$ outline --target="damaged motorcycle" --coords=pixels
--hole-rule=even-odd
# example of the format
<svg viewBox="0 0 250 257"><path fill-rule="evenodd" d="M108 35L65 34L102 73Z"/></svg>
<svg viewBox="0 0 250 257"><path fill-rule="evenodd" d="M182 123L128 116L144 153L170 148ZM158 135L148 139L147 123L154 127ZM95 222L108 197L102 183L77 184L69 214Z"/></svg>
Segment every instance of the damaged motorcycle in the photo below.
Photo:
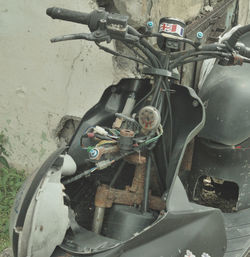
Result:
<svg viewBox="0 0 250 257"><path fill-rule="evenodd" d="M250 68L246 64L239 68L244 63L250 63L250 50L245 45L250 44L250 25L239 27L228 39L218 43L202 45L202 33L198 32L196 41L184 38L185 23L177 19L163 18L159 21L158 32L153 32L153 22L148 22L144 31L138 31L128 24L128 17L120 14L109 13L101 8L88 14L55 7L47 9L47 14L53 18L88 25L90 33L73 34L52 38L52 42L71 40L92 40L102 51L137 62L143 78L126 78L106 89L98 103L91 108L83 117L80 124L68 145L55 151L25 182L16 197L11 216L10 233L14 257L47 257L72 256L121 257L134 256L156 257L203 256L219 257L226 256L242 257L247 254L250 243L250 177L249 173L250 89L247 78ZM198 96L192 88L180 84L180 74L178 68L185 64L204 60L216 58L216 64L208 76ZM238 187L237 203L232 213L224 213L217 208L205 206L199 200L204 188L209 187L219 195L228 182ZM192 166L190 171L179 172L183 157L188 145L198 134L191 157ZM134 52L133 56L120 53L100 43L118 40ZM191 46L192 50L181 50L184 43ZM158 47L153 46L148 39L156 39Z"/></svg>

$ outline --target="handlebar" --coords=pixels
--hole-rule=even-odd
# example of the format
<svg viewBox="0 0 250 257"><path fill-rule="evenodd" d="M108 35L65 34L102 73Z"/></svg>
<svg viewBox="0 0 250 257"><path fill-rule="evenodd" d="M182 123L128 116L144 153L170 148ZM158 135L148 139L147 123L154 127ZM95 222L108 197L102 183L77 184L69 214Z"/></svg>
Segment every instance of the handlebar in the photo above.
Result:
<svg viewBox="0 0 250 257"><path fill-rule="evenodd" d="M98 29L98 24L101 19L105 19L108 15L107 11L101 10L95 10L90 13L86 13L82 12L74 11L62 8L55 7L51 7L46 10L46 14L52 18L54 19L58 19L86 25L88 25L89 28L91 32L92 32Z"/></svg>
<svg viewBox="0 0 250 257"><path fill-rule="evenodd" d="M232 48L234 48L237 42L242 35L248 32L250 32L250 24L249 24L245 26L243 26L241 27L236 30L230 37L227 41L227 44Z"/></svg>
<svg viewBox="0 0 250 257"><path fill-rule="evenodd" d="M68 21L82 24L89 25L90 18L90 14L76 11L74 11L62 8L53 7L46 9L46 14L52 18L54 19L58 19Z"/></svg>
<svg viewBox="0 0 250 257"><path fill-rule="evenodd" d="M250 58L250 48L245 46L243 43L237 43L235 49L237 49L240 55L241 55L247 58Z"/></svg>
<svg viewBox="0 0 250 257"><path fill-rule="evenodd" d="M83 39L93 41L99 43L104 41L109 42L113 39L117 39L129 43L135 43L135 46L139 48L149 59L153 63L157 66L158 52L145 40L141 34L131 27L127 25L128 17L118 14L110 14L103 9L95 10L90 13L79 12L57 7L51 7L46 10L47 15L54 19L58 19L82 24L87 25L92 33L89 34L83 33L63 36L55 38L50 41L54 42L78 39ZM181 55L177 58L173 58L170 67L174 67L189 62L211 58L213 54L214 57L224 59L225 65L240 64L243 62L248 62L247 58L250 58L250 48L245 47L244 44L237 43L238 39L244 34L250 31L250 24L237 29L230 37L228 40L220 44L217 43L198 47L194 42L190 40L195 48L195 50L188 50L185 54ZM233 49L237 49L241 57L239 58L233 53ZM162 34L157 33L153 33L148 36L162 36ZM176 37L176 40L184 40ZM204 55L204 57L197 57L200 55Z"/></svg>

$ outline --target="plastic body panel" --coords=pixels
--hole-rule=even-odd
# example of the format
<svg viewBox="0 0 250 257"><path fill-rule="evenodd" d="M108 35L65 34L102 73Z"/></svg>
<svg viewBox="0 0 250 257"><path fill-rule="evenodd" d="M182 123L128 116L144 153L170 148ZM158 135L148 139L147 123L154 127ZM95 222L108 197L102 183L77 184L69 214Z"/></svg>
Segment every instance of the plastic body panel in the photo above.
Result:
<svg viewBox="0 0 250 257"><path fill-rule="evenodd" d="M11 238L12 242L12 246L14 257L18 256L19 233L13 229L16 228L23 228L27 213L32 200L35 193L39 185L45 176L52 165L56 167L62 165L62 161L59 157L67 148L60 148L53 153L33 175L29 178L27 180L23 187L19 191L18 196L15 200L11 216L11 224L12 229L10 233Z"/></svg>
<svg viewBox="0 0 250 257"><path fill-rule="evenodd" d="M214 257L222 257L226 248L226 237L223 217L220 210L201 206L199 205L188 203L178 210L173 209L163 214L150 226L129 240L119 244L114 248L98 253L75 254L68 251L57 248L51 257L93 256L98 257L126 257L139 256L150 257L154 256L173 257L183 257L188 249L191 251L197 256L201 256L201 254L205 252ZM183 187L180 182L175 185L175 191L183 192L180 187ZM181 194L179 196L185 199L185 195Z"/></svg>
<svg viewBox="0 0 250 257"><path fill-rule="evenodd" d="M206 122L204 127L199 136L225 145L235 145L240 143L247 139L250 135L250 81L249 77L250 71L250 65L246 63L241 66L221 66L216 63L203 85L199 94L206 108ZM250 46L250 33L248 33L239 40L247 46Z"/></svg>
<svg viewBox="0 0 250 257"><path fill-rule="evenodd" d="M244 209L250 207L250 176L249 172L250 164L250 147L242 148L232 148L220 145L213 144L198 138L195 144L195 149L193 159L192 172L190 173L189 186L191 193L192 197L194 197L198 180L202 176L210 176L216 178L234 182L239 186L239 195L237 204L236 208L239 210Z"/></svg>
<svg viewBox="0 0 250 257"><path fill-rule="evenodd" d="M88 232L84 231L80 234L76 232L75 238L82 238L75 245L67 244L67 240L72 241L72 238L65 238L65 243L61 247L65 250L64 255L61 249L57 248L52 257L67 256L97 256L95 257L141 256L150 257L154 256L177 257L185 255L186 250L190 250L199 256L205 251L214 257L221 257L226 249L226 238L223 219L221 212L215 209L192 204L188 201L186 193L183 186L178 177L179 168L186 146L190 141L200 130L204 124L204 110L200 100L192 89L178 85L172 85L172 89L175 93L172 96L172 106L174 115L173 122L174 133L173 138L173 152L170 166L167 172L161 164L163 159L160 141L155 150L155 154L163 180L167 182L166 186L167 190L167 212L163 213L156 221L127 241L122 241L109 249L104 246L109 244L108 241L101 246L100 241L94 248L92 238L91 240L92 248L87 251L88 247L87 238L91 238ZM113 102L115 106L114 111L106 113L106 105L112 94L112 91L108 89L104 94L100 102L94 107L84 116L77 132L71 142L70 148L70 152L80 168L83 163L78 156L78 141L82 130L94 124L105 124L111 127L114 117L114 112L122 109L122 100ZM204 234L204 230L209 224L209 231Z"/></svg>
<svg viewBox="0 0 250 257"><path fill-rule="evenodd" d="M174 92L172 99L173 115L173 127L174 131L173 138L172 156L169 167L166 171L161 165L163 159L160 144L156 147L155 152L164 183L166 181L167 195L166 193L167 210L161 214L155 222L139 232L127 241L117 241L97 235L92 232L85 229L79 229L73 221L73 226L75 229L71 235L67 236L61 246L56 248L53 257L66 256L77 256L116 257L121 256L125 257L130 256L142 255L146 257L159 256L170 257L183 257L188 249L198 256L205 252L214 257L221 257L226 249L226 238L222 214L219 210L192 204L188 201L186 193L183 186L178 177L180 164L187 145L200 130L204 123L204 109L200 100L192 89L178 85L171 85ZM86 157L80 146L80 139L84 129L94 125L111 126L114 120L115 113L121 111L125 103L127 96L131 93L135 80L127 80L125 79L118 84L115 90L113 85L105 91L99 103L89 110L83 118L76 133L72 139L68 149L68 154L70 154L75 161L78 168L84 167ZM39 171L39 174L46 174L46 172L52 165L56 165L57 160L62 151L58 151L52 155ZM136 92L137 102L151 89L147 80L142 80ZM209 231L204 232L209 225ZM167 141L167 129L165 132ZM25 212L19 214L25 216ZM17 252L14 257L18 257ZM40 180L43 178L39 176Z"/></svg>
<svg viewBox="0 0 250 257"><path fill-rule="evenodd" d="M227 237L227 249L225 254L224 257L235 257L250 256L248 255L250 248L250 227L249 220L250 212L250 208L244 210L242 210L236 213L224 214L225 225L226 229Z"/></svg>

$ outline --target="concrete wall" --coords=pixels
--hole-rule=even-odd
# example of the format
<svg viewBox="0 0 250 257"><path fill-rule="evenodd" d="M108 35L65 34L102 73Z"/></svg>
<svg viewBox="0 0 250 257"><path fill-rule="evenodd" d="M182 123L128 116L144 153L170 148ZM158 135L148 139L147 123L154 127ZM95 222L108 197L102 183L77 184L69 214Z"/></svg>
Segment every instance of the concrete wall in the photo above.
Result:
<svg viewBox="0 0 250 257"><path fill-rule="evenodd" d="M48 41L52 36L88 31L85 26L50 19L45 13L47 7L56 6L88 12L97 7L94 1L86 0L45 0L41 1L35 0L10 0L6 1L0 0L0 58L1 62L0 73L1 88L0 93L0 129L9 139L8 150L10 154L9 160L18 168L24 168L29 172L33 170L57 147L58 141L55 136L55 131L62 117L66 115L81 117L100 97L103 90L115 80L130 73L124 70L125 65L120 65L120 70L116 67L115 72L120 71L115 76L111 56L98 50L94 43L75 41L53 44ZM186 20L190 20L198 15L204 4L204 0L117 0L98 0L98 2L112 2L113 8L123 13L130 15L132 23L138 26L143 25L149 18L158 23L158 19L163 16L171 16Z"/></svg>
<svg viewBox="0 0 250 257"><path fill-rule="evenodd" d="M9 160L18 167L23 168L30 172L40 164L58 145L53 132L64 115L82 116L86 110L92 106L101 96L103 89L113 82L113 69L111 56L98 50L95 44L89 42L73 41L61 43L51 44L49 39L58 35L88 31L87 27L67 22L53 20L45 14L47 7L56 6L82 11L89 12L96 7L93 2L85 0L68 1L64 0L45 0L41 1L35 0L11 0L5 1L1 0L0 5L0 84L0 129L9 139L8 150L10 154Z"/></svg>
<svg viewBox="0 0 250 257"><path fill-rule="evenodd" d="M191 20L197 16L200 12L204 4L204 0L184 0L186 1L180 0L141 0L137 1L131 0L113 0L115 6L121 13L129 15L131 18L131 23L135 26L139 27L146 23L149 19L153 20L156 25L161 17L172 17L181 19L186 21Z"/></svg>

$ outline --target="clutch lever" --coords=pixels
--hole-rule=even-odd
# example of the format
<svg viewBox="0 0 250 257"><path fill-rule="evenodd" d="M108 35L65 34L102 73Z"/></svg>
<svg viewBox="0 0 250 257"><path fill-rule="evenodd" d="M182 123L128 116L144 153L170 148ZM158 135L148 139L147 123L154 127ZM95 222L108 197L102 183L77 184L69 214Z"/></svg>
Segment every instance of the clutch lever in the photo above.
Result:
<svg viewBox="0 0 250 257"><path fill-rule="evenodd" d="M111 40L110 36L104 31L101 31L99 30L92 33L84 33L72 34L55 37L50 40L51 42L52 43L64 41L73 40L84 39L82 40L94 41L98 43L104 42L105 41L110 42Z"/></svg>

